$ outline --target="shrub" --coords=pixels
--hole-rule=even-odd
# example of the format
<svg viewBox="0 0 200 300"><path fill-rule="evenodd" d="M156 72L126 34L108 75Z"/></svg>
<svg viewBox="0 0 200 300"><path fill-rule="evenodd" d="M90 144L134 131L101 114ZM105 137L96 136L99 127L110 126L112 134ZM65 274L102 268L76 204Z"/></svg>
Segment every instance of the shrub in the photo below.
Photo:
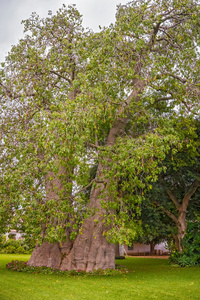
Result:
<svg viewBox="0 0 200 300"><path fill-rule="evenodd" d="M9 240L4 239L1 244L0 251L0 253L13 254L27 254L31 253L33 249L31 248L26 244L24 239L17 240L11 239L7 239Z"/></svg>
<svg viewBox="0 0 200 300"><path fill-rule="evenodd" d="M21 272L33 273L52 274L63 275L72 276L91 275L99 275L110 276L122 274L125 274L129 272L126 268L120 265L116 265L116 269L98 269L93 271L87 272L83 270L78 270L62 271L58 269L53 269L49 267L39 267L29 266L28 267L27 262L19 261L11 261L13 262L7 264L6 267L9 270Z"/></svg>
<svg viewBox="0 0 200 300"><path fill-rule="evenodd" d="M171 253L170 260L169 260L171 264L176 264L182 267L200 265L200 224L199 220L196 220L196 221L188 223L187 230L186 234L182 240L182 244L183 252L181 253L177 251L174 251Z"/></svg>
<svg viewBox="0 0 200 300"><path fill-rule="evenodd" d="M0 235L0 252L1 250L2 249L4 244L5 244L6 240L6 236L4 235Z"/></svg>
<svg viewBox="0 0 200 300"><path fill-rule="evenodd" d="M3 250L2 248L1 253L6 254L13 254L18 253L16 251L16 247L12 246L13 245L9 245L5 247L3 247Z"/></svg>

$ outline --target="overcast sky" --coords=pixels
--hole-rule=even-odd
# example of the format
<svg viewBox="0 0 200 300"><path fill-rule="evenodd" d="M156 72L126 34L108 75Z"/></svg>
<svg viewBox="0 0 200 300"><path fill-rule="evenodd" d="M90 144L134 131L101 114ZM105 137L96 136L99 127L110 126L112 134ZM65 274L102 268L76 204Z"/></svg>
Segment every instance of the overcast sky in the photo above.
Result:
<svg viewBox="0 0 200 300"><path fill-rule="evenodd" d="M61 7L63 3L66 5L72 4L76 4L78 9L83 16L83 23L84 27L88 27L94 29L92 30L97 31L99 25L104 26L108 26L112 22L114 22L116 9L116 4L124 4L128 2L128 0L0 0L0 61L3 61L7 52L10 51L11 46L18 42L19 38L23 37L23 26L20 21L28 19L32 12L36 12L42 17L46 17L48 13L48 10L52 10L54 13Z"/></svg>

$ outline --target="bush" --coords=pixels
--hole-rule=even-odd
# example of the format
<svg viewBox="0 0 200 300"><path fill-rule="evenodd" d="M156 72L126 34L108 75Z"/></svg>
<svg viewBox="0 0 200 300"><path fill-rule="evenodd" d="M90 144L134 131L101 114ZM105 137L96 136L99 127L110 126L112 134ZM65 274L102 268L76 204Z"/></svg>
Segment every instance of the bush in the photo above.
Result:
<svg viewBox="0 0 200 300"><path fill-rule="evenodd" d="M120 265L116 265L116 269L99 269L88 272L84 270L78 270L62 271L58 269L53 269L49 267L44 267L46 266L40 267L29 266L28 267L27 262L21 261L16 261L13 261L12 262L7 264L6 267L9 270L21 272L34 273L34 274L38 273L47 274L51 274L73 276L78 276L85 275L83 276L90 275L100 275L104 276L123 275L128 273L129 272L125 267Z"/></svg>
<svg viewBox="0 0 200 300"><path fill-rule="evenodd" d="M16 249L16 253L21 254L23 254L27 253L27 252L24 247L20 246L17 248Z"/></svg>
<svg viewBox="0 0 200 300"><path fill-rule="evenodd" d="M176 264L182 267L200 265L200 224L199 220L196 220L196 221L188 223L187 231L186 234L182 240L182 246L183 252L181 253L177 251L172 252L169 260L171 264Z"/></svg>
<svg viewBox="0 0 200 300"><path fill-rule="evenodd" d="M1 242L0 253L11 254L27 254L31 253L33 249L31 248L26 244L24 239L19 240L9 239L5 239Z"/></svg>
<svg viewBox="0 0 200 300"><path fill-rule="evenodd" d="M171 253L169 260L170 263L173 264L178 264L178 259L180 258L181 254L179 251L173 250Z"/></svg>
<svg viewBox="0 0 200 300"><path fill-rule="evenodd" d="M3 247L3 250L2 248L1 253L6 254L13 254L18 253L16 251L16 247L12 246L13 245L9 245L5 247Z"/></svg>
<svg viewBox="0 0 200 300"><path fill-rule="evenodd" d="M194 256L192 256L182 253L184 254L181 254L177 261L180 266L183 267L190 266L194 266L196 263L194 259Z"/></svg>
<svg viewBox="0 0 200 300"><path fill-rule="evenodd" d="M6 241L6 236L4 235L0 235L0 252L1 250L2 249L4 244Z"/></svg>

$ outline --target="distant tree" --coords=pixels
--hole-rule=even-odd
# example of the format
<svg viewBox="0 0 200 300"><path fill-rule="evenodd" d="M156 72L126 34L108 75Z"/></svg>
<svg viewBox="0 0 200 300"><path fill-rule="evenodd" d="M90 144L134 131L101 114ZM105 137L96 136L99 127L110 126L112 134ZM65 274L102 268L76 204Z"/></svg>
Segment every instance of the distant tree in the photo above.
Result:
<svg viewBox="0 0 200 300"><path fill-rule="evenodd" d="M171 153L168 154L162 163L166 165L166 171L160 174L158 182L155 184L155 188L159 192L153 202L162 209L162 210L174 223L177 230L176 235L174 232L174 237L178 251L182 251L181 241L185 234L187 227L187 223L191 218L195 218L195 213L198 213L199 199L200 173L200 165L199 158L200 154L199 133L199 122L195 121L193 126L189 120L185 119L186 126L181 129L187 131L187 135L185 138L185 144L179 151L171 149ZM188 144L188 140L192 138L189 134L189 131L195 130L196 134L193 136L193 143Z"/></svg>
<svg viewBox="0 0 200 300"><path fill-rule="evenodd" d="M133 241L133 243L141 243L145 244L150 245L150 252L152 255L155 254L155 245L164 242L170 241L172 238L173 229L174 225L171 221L170 223L169 220L165 213L159 208L156 207L147 196L143 202L141 204L141 215L140 219L141 223L141 230L139 230ZM156 196L156 193L152 195Z"/></svg>

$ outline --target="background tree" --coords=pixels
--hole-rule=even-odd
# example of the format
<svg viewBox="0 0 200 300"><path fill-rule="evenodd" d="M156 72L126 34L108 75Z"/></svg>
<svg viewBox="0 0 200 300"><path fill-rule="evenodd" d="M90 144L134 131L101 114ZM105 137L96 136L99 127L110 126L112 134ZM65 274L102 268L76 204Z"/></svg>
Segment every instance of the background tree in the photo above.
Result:
<svg viewBox="0 0 200 300"><path fill-rule="evenodd" d="M159 244L163 242L167 243L167 242L172 240L172 236L173 230L174 225L173 222L169 222L169 220L165 213L161 209L156 207L148 197L149 196L145 196L145 200L141 202L141 216L139 220L141 221L141 230L139 230L137 234L134 238L133 243L140 243L150 245L150 253L151 255L155 255L155 245ZM150 197L152 196L156 196L156 194L152 193Z"/></svg>
<svg viewBox="0 0 200 300"><path fill-rule="evenodd" d="M182 252L181 241L186 232L188 219L187 215L192 205L195 204L195 194L200 184L199 169L199 122L197 121L192 122L185 117L182 125L178 123L177 127L181 129L186 138L183 138L184 143L182 148L177 150L171 149L171 151L162 163L166 165L166 172L159 175L159 180L156 184L155 189L157 189L158 193L154 200L157 206L160 206L163 211L169 216L174 223L177 230L176 234L174 233L175 242L178 250ZM187 143L190 138L190 144ZM171 204L170 206L169 200Z"/></svg>

